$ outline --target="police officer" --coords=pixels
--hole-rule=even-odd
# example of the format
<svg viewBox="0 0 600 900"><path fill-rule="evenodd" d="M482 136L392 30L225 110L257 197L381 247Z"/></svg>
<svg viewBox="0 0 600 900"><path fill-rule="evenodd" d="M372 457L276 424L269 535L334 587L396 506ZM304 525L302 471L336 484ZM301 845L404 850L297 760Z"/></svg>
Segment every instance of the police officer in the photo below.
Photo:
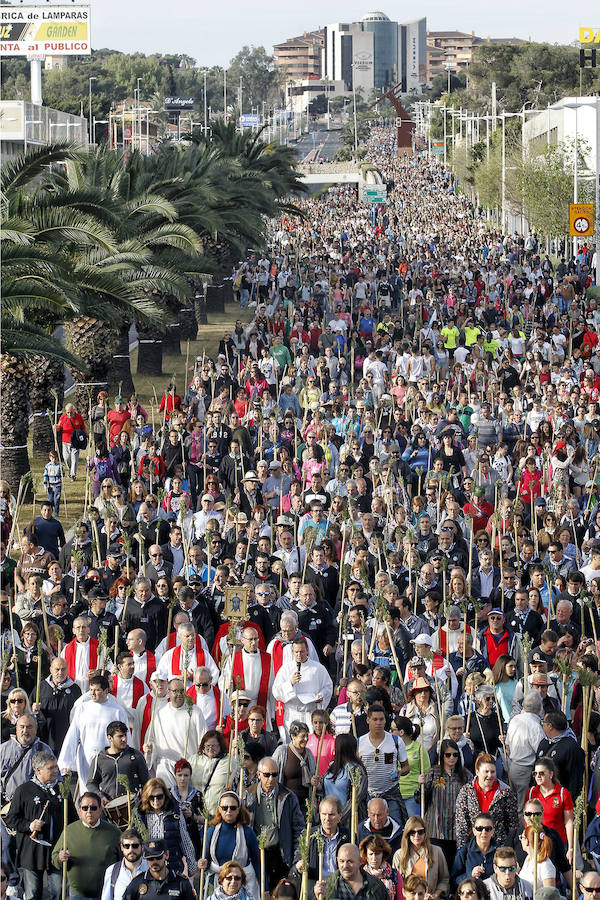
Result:
<svg viewBox="0 0 600 900"><path fill-rule="evenodd" d="M144 856L148 865L148 871L136 877L127 888L123 896L123 900L150 900L157 897L168 897L181 898L181 900L195 900L195 895L187 878L173 873L168 866L168 859L169 853L163 840L152 840L144 843Z"/></svg>

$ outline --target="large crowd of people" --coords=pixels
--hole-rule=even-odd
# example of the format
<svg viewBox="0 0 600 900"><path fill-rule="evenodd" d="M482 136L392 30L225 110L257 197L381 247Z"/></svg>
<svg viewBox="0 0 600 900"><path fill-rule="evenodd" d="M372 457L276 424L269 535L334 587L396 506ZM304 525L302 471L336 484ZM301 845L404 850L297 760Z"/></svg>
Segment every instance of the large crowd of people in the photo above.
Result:
<svg viewBox="0 0 600 900"><path fill-rule="evenodd" d="M134 396L94 396L90 414L67 402L43 476L48 498L32 522L12 521L20 513L7 483L1 483L2 855L0 891L33 900L128 900L159 895L239 900L358 897L373 900L556 900L561 894L599 900L600 594L600 310L586 292L593 282L591 250L581 242L576 255L552 261L535 235L503 235L457 190L452 173L433 161L396 155L392 130L372 127L368 157L387 181L388 202L371 208L347 185L299 201L300 210L272 223L270 245L238 266L232 283L245 319L223 334L216 354L198 356L188 384L168 386L149 410ZM71 533L60 524L64 496L75 479L84 480L86 502Z"/></svg>

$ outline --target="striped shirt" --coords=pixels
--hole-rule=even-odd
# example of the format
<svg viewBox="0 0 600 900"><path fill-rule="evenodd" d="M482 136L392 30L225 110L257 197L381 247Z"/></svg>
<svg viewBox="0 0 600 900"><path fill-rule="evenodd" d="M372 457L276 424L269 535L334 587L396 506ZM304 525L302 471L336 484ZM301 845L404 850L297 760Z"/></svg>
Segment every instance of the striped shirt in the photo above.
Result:
<svg viewBox="0 0 600 900"><path fill-rule="evenodd" d="M432 789L432 795L427 807L425 817L431 838L442 840L455 840L455 818L456 800L458 793L464 784L454 772L450 774L445 772L441 774L438 765L427 773L426 788L427 793Z"/></svg>

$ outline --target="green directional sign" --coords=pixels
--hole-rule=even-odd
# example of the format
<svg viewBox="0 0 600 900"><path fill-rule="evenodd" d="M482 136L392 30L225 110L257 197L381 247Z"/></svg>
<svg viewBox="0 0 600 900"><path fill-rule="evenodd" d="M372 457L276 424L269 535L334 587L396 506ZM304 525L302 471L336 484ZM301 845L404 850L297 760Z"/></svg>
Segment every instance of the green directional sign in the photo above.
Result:
<svg viewBox="0 0 600 900"><path fill-rule="evenodd" d="M368 203L383 203L387 202L387 185L369 185L367 186L363 186L363 202Z"/></svg>

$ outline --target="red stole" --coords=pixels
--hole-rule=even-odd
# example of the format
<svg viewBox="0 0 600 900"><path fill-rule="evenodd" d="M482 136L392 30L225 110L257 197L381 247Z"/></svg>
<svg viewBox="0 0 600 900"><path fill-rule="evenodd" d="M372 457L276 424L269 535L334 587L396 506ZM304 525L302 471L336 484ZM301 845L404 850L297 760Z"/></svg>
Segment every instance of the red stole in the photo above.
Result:
<svg viewBox="0 0 600 900"><path fill-rule="evenodd" d="M222 656L221 643L221 639L227 636L232 623L228 621L221 625L217 633L212 649L211 656L219 667ZM241 628L251 627L257 631L259 640L259 651L266 651L266 643L261 628L254 622L249 620L241 623Z"/></svg>
<svg viewBox="0 0 600 900"><path fill-rule="evenodd" d="M133 687L132 708L135 709L141 698L145 696L144 683L139 677L133 675ZM111 693L117 698L118 680L118 674L112 677L112 684Z"/></svg>
<svg viewBox="0 0 600 900"><path fill-rule="evenodd" d="M151 677L156 670L156 659L154 654L149 651L145 651L146 655L146 676L145 681L149 686Z"/></svg>
<svg viewBox="0 0 600 900"><path fill-rule="evenodd" d="M220 697L221 697L219 688L216 685L212 687L212 694L214 699L216 714L216 725L220 724L219 718L220 712ZM186 692L193 700L196 705L198 698L198 694L196 685L193 685L188 688Z"/></svg>
<svg viewBox="0 0 600 900"><path fill-rule="evenodd" d="M274 676L276 676L283 662L283 653L284 647L283 642L277 639L273 645L272 650L272 656L273 664Z"/></svg>
<svg viewBox="0 0 600 900"><path fill-rule="evenodd" d="M185 652L179 643L174 652L171 662L171 667L174 675L182 675L182 654ZM202 648L199 635L196 635L196 645L195 649L197 662L197 667L204 666L205 664L205 654Z"/></svg>
<svg viewBox="0 0 600 900"><path fill-rule="evenodd" d="M77 640L75 638L64 647L64 657L67 662L67 671L70 678L75 681L76 667ZM97 652L98 644L98 640L89 636L89 672L96 671L98 664L98 656Z"/></svg>
<svg viewBox="0 0 600 900"><path fill-rule="evenodd" d="M150 724L151 718L152 705L155 699L154 695L151 693L146 695L145 699L145 703L140 730L140 750L142 749L145 741L145 736Z"/></svg>
<svg viewBox="0 0 600 900"><path fill-rule="evenodd" d="M446 628L442 627L439 632L440 638L440 651L444 657L446 656L447 646L447 625ZM467 624L466 631L467 634L471 634L473 629ZM464 628L459 631L459 633L464 633Z"/></svg>
<svg viewBox="0 0 600 900"><path fill-rule="evenodd" d="M266 711L269 693L269 685L271 665L271 657L259 650L261 665L261 675L258 694L256 704L262 706ZM244 690L245 686L242 650L237 650L234 655L233 659L232 674L232 682L235 690L239 689Z"/></svg>

